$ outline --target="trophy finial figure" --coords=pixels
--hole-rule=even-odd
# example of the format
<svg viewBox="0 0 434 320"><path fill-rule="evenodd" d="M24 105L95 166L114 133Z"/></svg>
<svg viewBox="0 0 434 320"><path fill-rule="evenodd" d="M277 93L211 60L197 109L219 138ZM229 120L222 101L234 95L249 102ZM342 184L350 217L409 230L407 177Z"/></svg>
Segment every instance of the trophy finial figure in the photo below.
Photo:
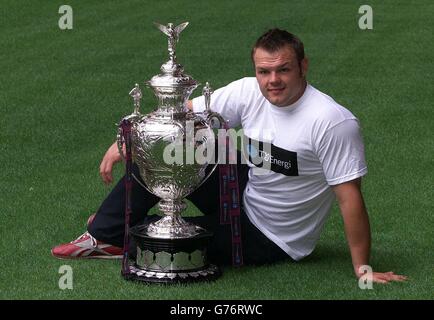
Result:
<svg viewBox="0 0 434 320"><path fill-rule="evenodd" d="M136 82L135 86L129 93L130 96L133 97L134 103L134 114L138 114L139 112L140 105L140 101L142 97L142 92L137 83Z"/></svg>
<svg viewBox="0 0 434 320"><path fill-rule="evenodd" d="M190 22L185 22L175 27L174 27L173 23L169 23L165 26L154 22L158 29L168 36L168 46L169 56L172 61L176 60L176 53L175 55L176 47L176 43L178 42L179 38L179 34L186 28L189 23Z"/></svg>
<svg viewBox="0 0 434 320"><path fill-rule="evenodd" d="M211 111L210 109L210 105L211 95L213 92L212 88L210 87L209 82L206 82L206 84L203 89L202 92L202 93L205 98L205 107L207 111Z"/></svg>

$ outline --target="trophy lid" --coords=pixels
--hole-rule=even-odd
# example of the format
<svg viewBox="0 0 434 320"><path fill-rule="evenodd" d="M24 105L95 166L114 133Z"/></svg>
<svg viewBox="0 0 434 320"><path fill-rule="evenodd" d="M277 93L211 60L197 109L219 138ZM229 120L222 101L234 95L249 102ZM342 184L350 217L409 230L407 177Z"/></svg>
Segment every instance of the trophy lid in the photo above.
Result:
<svg viewBox="0 0 434 320"><path fill-rule="evenodd" d="M153 88L158 87L171 87L175 88L184 87L189 88L198 86L197 82L190 76L183 73L184 71L183 66L177 63L176 58L176 45L179 39L179 35L185 28L189 22L185 22L175 27L172 23L169 23L165 26L154 22L158 29L168 36L168 44L169 60L160 67L161 74L153 76L151 80L147 82L147 85Z"/></svg>
<svg viewBox="0 0 434 320"><path fill-rule="evenodd" d="M169 61L162 65L161 68L162 73L151 78L152 79L146 83L151 87L195 87L199 84L192 77L188 75L183 73L183 69L182 65L178 64L175 62L169 60Z"/></svg>

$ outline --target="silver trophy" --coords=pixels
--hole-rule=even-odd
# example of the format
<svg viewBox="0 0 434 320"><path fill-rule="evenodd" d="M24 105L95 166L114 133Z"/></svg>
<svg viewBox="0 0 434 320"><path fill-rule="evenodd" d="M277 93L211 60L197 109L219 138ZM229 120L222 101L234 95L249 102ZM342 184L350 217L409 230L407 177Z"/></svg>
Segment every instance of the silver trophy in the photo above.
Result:
<svg viewBox="0 0 434 320"><path fill-rule="evenodd" d="M211 91L208 82L203 91L206 102L206 110L202 115L187 111L186 105L191 93L199 85L193 78L185 74L182 66L177 63L175 50L180 34L189 23L185 22L177 26L170 23L166 25L155 24L168 38L169 60L160 67L161 72L145 84L153 90L158 100L158 105L155 111L143 116L139 110L142 93L137 83L130 93L134 100L134 112L125 118L131 122L131 151L132 161L138 166L142 183L138 177L134 177L143 187L161 199L158 206L163 218L153 223L136 226L129 230L137 245L137 257L134 265L129 266L130 273L129 277L147 282L184 282L208 280L214 279L220 275L219 267L208 263L206 253L206 246L211 237L212 233L196 225L187 222L180 216L186 205L183 199L201 185L211 174L217 166L214 160L215 146L213 126L223 123L223 118L209 109ZM122 155L124 141L122 135L118 134L118 147Z"/></svg>

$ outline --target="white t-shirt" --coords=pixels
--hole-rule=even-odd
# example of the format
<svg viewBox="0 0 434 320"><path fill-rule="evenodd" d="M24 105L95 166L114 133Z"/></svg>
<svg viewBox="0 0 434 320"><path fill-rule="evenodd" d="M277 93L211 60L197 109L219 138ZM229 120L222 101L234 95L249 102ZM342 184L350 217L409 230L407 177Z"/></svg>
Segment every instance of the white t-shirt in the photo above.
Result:
<svg viewBox="0 0 434 320"><path fill-rule="evenodd" d="M295 260L299 260L308 255L313 251L335 198L331 186L355 179L367 173L364 154L364 147L359 128L358 121L352 113L337 103L331 98L308 84L304 93L298 101L286 107L278 107L270 103L261 93L256 78L248 77L236 81L215 91L211 97L211 109L219 113L227 120L230 127L241 126L250 142L246 147L250 161L249 179L243 197L243 201L246 213L252 223L265 235ZM193 99L193 112L200 112L205 109L203 96Z"/></svg>

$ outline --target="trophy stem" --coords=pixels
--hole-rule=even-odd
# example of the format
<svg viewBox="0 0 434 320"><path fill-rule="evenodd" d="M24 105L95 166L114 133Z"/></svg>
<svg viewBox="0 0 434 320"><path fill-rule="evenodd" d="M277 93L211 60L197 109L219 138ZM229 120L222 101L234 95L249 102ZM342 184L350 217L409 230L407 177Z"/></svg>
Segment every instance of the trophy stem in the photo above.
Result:
<svg viewBox="0 0 434 320"><path fill-rule="evenodd" d="M159 208L164 215L161 219L156 222L149 224L147 231L147 235L151 237L166 239L176 239L193 237L203 231L203 228L187 222L181 217L181 213L186 207L184 200L178 200L162 199L159 203Z"/></svg>
<svg viewBox="0 0 434 320"><path fill-rule="evenodd" d="M180 215L182 211L184 211L187 207L186 203L182 200L178 199L179 200L165 199L161 199L158 204L158 206L161 212L166 215Z"/></svg>

